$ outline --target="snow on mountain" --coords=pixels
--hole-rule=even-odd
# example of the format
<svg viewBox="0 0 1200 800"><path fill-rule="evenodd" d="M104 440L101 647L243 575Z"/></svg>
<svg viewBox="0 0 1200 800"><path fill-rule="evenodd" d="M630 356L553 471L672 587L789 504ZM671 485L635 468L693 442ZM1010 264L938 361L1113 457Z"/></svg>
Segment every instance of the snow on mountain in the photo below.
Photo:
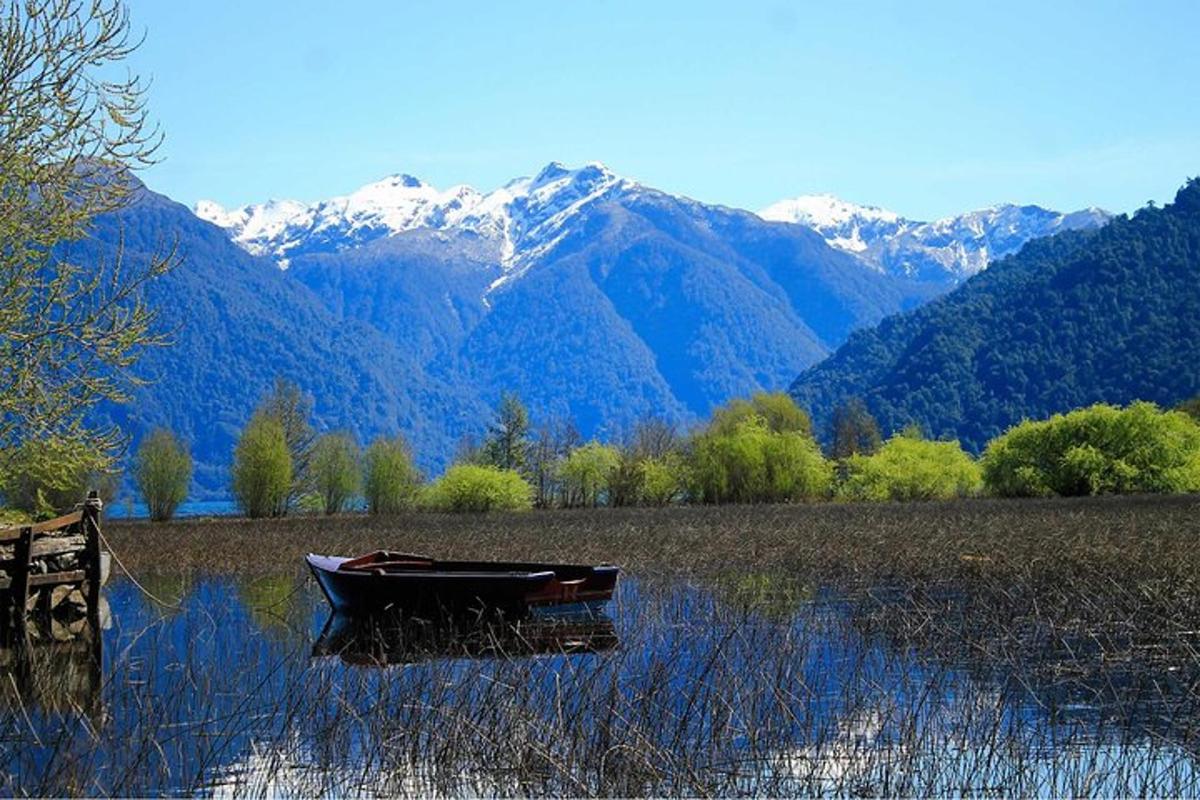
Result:
<svg viewBox="0 0 1200 800"><path fill-rule="evenodd" d="M486 194L464 184L441 191L409 175L396 175L365 186L348 195L310 204L293 201L273 201L227 210L212 201L202 201L195 206L196 215L226 229L236 243L253 254L273 256L283 268L294 255L346 250L376 239L418 229L474 234L495 243L502 267L509 273L552 246L562 235L564 223L585 205L636 184L614 174L599 162L571 170L554 161L533 177L520 178Z"/></svg>
<svg viewBox="0 0 1200 800"><path fill-rule="evenodd" d="M891 211L846 202L830 195L806 195L778 202L758 212L763 219L804 225L818 232L831 246L853 254L875 269L889 274L939 281L958 282L982 270L991 261L1016 252L1029 240L1068 230L1098 227L1106 223L1111 215L1099 209L1091 208L1065 214L1032 205L1003 204L929 222L909 220Z"/></svg>
<svg viewBox="0 0 1200 800"><path fill-rule="evenodd" d="M801 196L781 201L762 210L759 215L769 221L781 221L802 224L820 233L831 246L854 253L861 253L869 248L870 244L903 228L909 223L894 212L871 206L856 205L827 194Z"/></svg>

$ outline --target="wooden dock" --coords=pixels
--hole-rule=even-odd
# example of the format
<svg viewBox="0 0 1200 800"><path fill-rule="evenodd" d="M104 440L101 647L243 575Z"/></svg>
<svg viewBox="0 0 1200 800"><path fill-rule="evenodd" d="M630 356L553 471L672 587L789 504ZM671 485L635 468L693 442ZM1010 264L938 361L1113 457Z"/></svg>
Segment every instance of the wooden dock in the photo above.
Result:
<svg viewBox="0 0 1200 800"><path fill-rule="evenodd" d="M103 504L93 490L75 512L36 524L0 529L0 631L6 639L19 643L28 639L31 616L49 620L51 610L66 602L83 606L90 635L98 641L100 637L100 592L104 577L100 541L100 512Z"/></svg>

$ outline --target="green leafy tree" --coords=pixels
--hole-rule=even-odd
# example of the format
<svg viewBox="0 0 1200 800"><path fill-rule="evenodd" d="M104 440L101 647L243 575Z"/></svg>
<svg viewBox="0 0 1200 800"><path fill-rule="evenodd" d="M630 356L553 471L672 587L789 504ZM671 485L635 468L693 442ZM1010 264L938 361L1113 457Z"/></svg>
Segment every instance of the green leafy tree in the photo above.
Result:
<svg viewBox="0 0 1200 800"><path fill-rule="evenodd" d="M159 428L141 440L134 462L134 479L152 520L163 521L171 519L179 505L186 500L192 475L192 460L187 448L171 431Z"/></svg>
<svg viewBox="0 0 1200 800"><path fill-rule="evenodd" d="M315 441L311 459L311 475L312 485L320 500L321 509L328 515L338 514L346 510L361 488L360 452L357 443L349 433L339 432L322 435Z"/></svg>
<svg viewBox="0 0 1200 800"><path fill-rule="evenodd" d="M235 499L245 514L252 518L284 515L293 478L291 457L281 423L272 415L260 411L255 413L242 431L234 450L232 489Z"/></svg>
<svg viewBox="0 0 1200 800"><path fill-rule="evenodd" d="M529 509L532 505L532 494L530 485L514 470L504 470L494 467L469 464L459 464L451 467L425 491L424 504L432 510L451 512L517 511Z"/></svg>
<svg viewBox="0 0 1200 800"><path fill-rule="evenodd" d="M773 432L762 417L752 414L730 428L725 420L698 435L693 441L690 453L690 491L694 498L707 503L741 503L793 501L818 498L827 494L832 484L832 465L824 459L813 437L800 431Z"/></svg>
<svg viewBox="0 0 1200 800"><path fill-rule="evenodd" d="M4 467L0 471L0 491L7 506L36 519L46 519L68 511L85 498L89 489L98 489L105 500L110 501L115 491L117 481L107 454L92 447L89 443L68 437L61 439L27 440L4 460Z"/></svg>
<svg viewBox="0 0 1200 800"><path fill-rule="evenodd" d="M1004 496L1086 495L1141 492L1192 492L1200 490L1200 426L1183 411L1164 412L1152 403L1138 402L1123 408L1100 404L1038 421L1027 421L1014 426L989 444L982 459L984 484L991 493Z"/></svg>
<svg viewBox="0 0 1200 800"><path fill-rule="evenodd" d="M834 410L830 426L830 456L835 459L842 460L854 455L873 455L883 444L878 424L861 399L854 397L837 406Z"/></svg>
<svg viewBox="0 0 1200 800"><path fill-rule="evenodd" d="M523 471L526 465L529 443L529 422L527 410L518 397L514 394L506 392L502 395L495 419L489 428L484 444L484 452L487 463L500 469Z"/></svg>
<svg viewBox="0 0 1200 800"><path fill-rule="evenodd" d="M595 507L608 488L610 479L621 463L620 453L615 448L592 441L573 450L563 462L560 472L571 496L577 499L579 504L585 507Z"/></svg>
<svg viewBox="0 0 1200 800"><path fill-rule="evenodd" d="M316 437L310 421L312 414L312 400L302 392L297 385L285 379L276 378L272 391L259 406L259 410L279 421L284 433L292 464L292 483L289 488L285 510L296 507L301 497L312 490L311 460Z"/></svg>
<svg viewBox="0 0 1200 800"><path fill-rule="evenodd" d="M933 441L898 435L890 439L875 454L853 454L846 461L847 475L839 490L839 496L850 499L878 501L941 500L978 494L982 484L979 466L955 441Z"/></svg>
<svg viewBox="0 0 1200 800"><path fill-rule="evenodd" d="M130 36L129 16L121 1L9 0L0 17L0 243L0 457L16 457L25 442L53 442L62 458L76 452L68 442L85 442L89 452L67 469L77 472L97 468L93 454L102 453L111 462L125 440L116 426L98 427L87 425L88 412L104 401L124 402L138 382L130 370L145 348L167 343L154 329L155 314L145 300L143 288L178 262L169 251L133 265L118 253L106 263L78 263L70 245L86 237L94 219L127 206L137 189L130 172L151 163L161 137L147 118L145 88L134 74L122 79L120 70L139 42Z"/></svg>
<svg viewBox="0 0 1200 800"><path fill-rule="evenodd" d="M714 411L707 430L716 433L731 433L743 423L754 418L761 419L768 431L775 433L793 432L812 436L812 424L809 416L788 394L781 392L760 392L751 396L750 400L734 399Z"/></svg>
<svg viewBox="0 0 1200 800"><path fill-rule="evenodd" d="M394 514L411 507L415 501L421 477L413 462L410 449L402 436L376 439L368 448L364 457L364 492L368 510L371 514Z"/></svg>
<svg viewBox="0 0 1200 800"><path fill-rule="evenodd" d="M665 506L675 502L682 497L686 487L685 464L682 456L677 453L668 453L660 457L646 458L640 462L642 477L641 502L653 506Z"/></svg>

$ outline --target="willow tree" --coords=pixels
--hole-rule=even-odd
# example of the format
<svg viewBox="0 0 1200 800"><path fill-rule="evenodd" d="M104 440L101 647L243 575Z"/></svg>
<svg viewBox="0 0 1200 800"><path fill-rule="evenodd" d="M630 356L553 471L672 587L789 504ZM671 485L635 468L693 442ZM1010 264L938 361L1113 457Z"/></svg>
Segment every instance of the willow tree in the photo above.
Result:
<svg viewBox="0 0 1200 800"><path fill-rule="evenodd" d="M165 343L153 329L154 315L142 292L147 282L171 268L177 260L169 249L145 263L128 264L117 246L103 262L72 260L70 244L88 237L96 218L127 206L138 189L131 172L151 164L162 136L147 117L145 85L134 75L115 77L141 41L132 35L128 12L119 0L0 0L0 451L11 460L26 441L88 442L93 452L113 453L123 439L116 428L88 429L86 413L101 401L125 401L137 382L129 370L145 347Z"/></svg>

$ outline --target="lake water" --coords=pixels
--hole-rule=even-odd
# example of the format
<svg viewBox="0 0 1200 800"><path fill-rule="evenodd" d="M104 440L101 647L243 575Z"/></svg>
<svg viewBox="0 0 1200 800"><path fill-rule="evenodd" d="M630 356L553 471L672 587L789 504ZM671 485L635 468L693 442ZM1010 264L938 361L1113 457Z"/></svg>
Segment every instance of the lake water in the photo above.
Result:
<svg viewBox="0 0 1200 800"><path fill-rule="evenodd" d="M179 518L234 515L239 513L236 503L229 499L216 500L188 501L181 504L176 510L175 517ZM126 499L112 502L106 507L105 516L114 519L148 519L149 515L148 507L143 503Z"/></svg>
<svg viewBox="0 0 1200 800"><path fill-rule="evenodd" d="M145 576L146 589L174 605L161 607L125 580L106 588L110 625L103 633L100 665L87 643L35 646L25 664L8 653L0 677L0 794L418 795L763 794L1016 794L1029 795L1196 794L1196 719L1186 701L1195 676L1166 668L1135 686L1133 672L1118 665L1099 675L1080 675L1014 661L984 669L913 636L901 641L861 616L862 608L806 586L779 586L776 578L753 576L728 583L625 579L606 614L498 624L355 626L333 618L312 580L296 576L190 579Z"/></svg>

